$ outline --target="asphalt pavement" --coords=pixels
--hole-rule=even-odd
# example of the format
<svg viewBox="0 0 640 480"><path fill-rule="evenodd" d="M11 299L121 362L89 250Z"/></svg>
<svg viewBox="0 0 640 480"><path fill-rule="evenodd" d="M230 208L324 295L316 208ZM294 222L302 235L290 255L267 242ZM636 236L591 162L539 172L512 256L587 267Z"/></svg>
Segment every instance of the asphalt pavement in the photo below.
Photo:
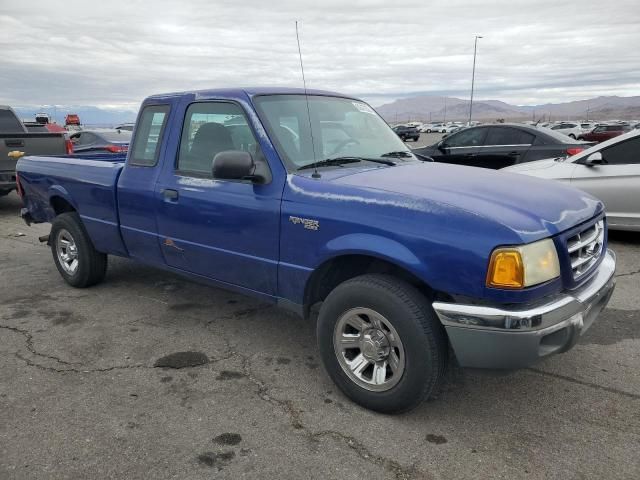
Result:
<svg viewBox="0 0 640 480"><path fill-rule="evenodd" d="M499 376L452 368L439 394L409 414L388 417L355 406L336 389L321 367L314 337L314 325L276 308L232 293L192 283L178 276L120 259L110 259L106 282L89 289L73 289L64 283L54 266L49 248L38 242L38 236L48 234L48 225L26 227L18 217L20 200L13 194L0 201L0 479L209 479L213 478L316 479L587 479L640 479L640 234L612 234L611 245L618 255L617 287L608 308L572 351L547 359L533 368Z"/></svg>

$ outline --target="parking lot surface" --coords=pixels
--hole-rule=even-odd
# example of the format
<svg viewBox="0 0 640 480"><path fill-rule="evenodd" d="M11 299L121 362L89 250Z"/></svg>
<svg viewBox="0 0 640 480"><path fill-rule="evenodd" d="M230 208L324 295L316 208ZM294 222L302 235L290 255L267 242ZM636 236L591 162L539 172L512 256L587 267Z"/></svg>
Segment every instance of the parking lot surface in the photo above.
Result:
<svg viewBox="0 0 640 480"><path fill-rule="evenodd" d="M177 276L112 257L105 283L86 290L73 289L63 282L53 264L50 251L37 237L48 233L49 225L25 226L18 217L20 200L13 194L0 200L0 479L154 478L205 479L211 478L346 479L559 478L640 478L640 235L614 234L610 245L618 254L617 288L608 308L572 351L544 360L537 367L501 376L451 369L439 394L410 413L398 416L379 415L356 406L335 389L320 365L314 337L314 325L281 310L232 293L192 283Z"/></svg>

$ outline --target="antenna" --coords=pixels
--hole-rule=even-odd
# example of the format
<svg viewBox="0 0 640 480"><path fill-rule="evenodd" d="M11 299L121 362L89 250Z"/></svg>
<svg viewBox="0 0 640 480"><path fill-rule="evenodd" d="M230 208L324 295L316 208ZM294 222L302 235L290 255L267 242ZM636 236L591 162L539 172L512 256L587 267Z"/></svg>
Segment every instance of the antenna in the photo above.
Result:
<svg viewBox="0 0 640 480"><path fill-rule="evenodd" d="M307 90L302 57L298 29L298 22L296 19L295 23L297 44L298 48L301 71L302 75L305 99L306 103L307 113L311 139L312 148L314 164L314 171L311 178L320 178L320 175L317 170L317 159L315 149L315 144L313 136L312 123L310 113L310 109Z"/></svg>

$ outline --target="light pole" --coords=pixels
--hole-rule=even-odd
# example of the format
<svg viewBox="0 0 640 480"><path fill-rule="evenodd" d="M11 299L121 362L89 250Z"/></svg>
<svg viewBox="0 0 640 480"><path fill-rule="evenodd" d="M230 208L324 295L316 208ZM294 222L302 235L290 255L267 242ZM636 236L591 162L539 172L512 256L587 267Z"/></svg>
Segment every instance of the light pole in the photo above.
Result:
<svg viewBox="0 0 640 480"><path fill-rule="evenodd" d="M477 46L478 39L483 38L482 36L476 35L474 45L474 55L473 62L472 79L471 94L470 99L469 118L468 125L471 126L472 113L473 99L474 91L475 73Z"/></svg>

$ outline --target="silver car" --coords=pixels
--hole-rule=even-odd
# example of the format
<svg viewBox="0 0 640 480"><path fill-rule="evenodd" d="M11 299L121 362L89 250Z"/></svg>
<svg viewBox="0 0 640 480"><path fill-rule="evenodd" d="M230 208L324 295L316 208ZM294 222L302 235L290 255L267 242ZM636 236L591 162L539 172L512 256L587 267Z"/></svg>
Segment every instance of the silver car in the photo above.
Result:
<svg viewBox="0 0 640 480"><path fill-rule="evenodd" d="M501 170L566 182L591 194L603 201L606 209L609 228L616 230L640 231L640 131L636 130L603 142L569 158L546 159L507 167Z"/></svg>

